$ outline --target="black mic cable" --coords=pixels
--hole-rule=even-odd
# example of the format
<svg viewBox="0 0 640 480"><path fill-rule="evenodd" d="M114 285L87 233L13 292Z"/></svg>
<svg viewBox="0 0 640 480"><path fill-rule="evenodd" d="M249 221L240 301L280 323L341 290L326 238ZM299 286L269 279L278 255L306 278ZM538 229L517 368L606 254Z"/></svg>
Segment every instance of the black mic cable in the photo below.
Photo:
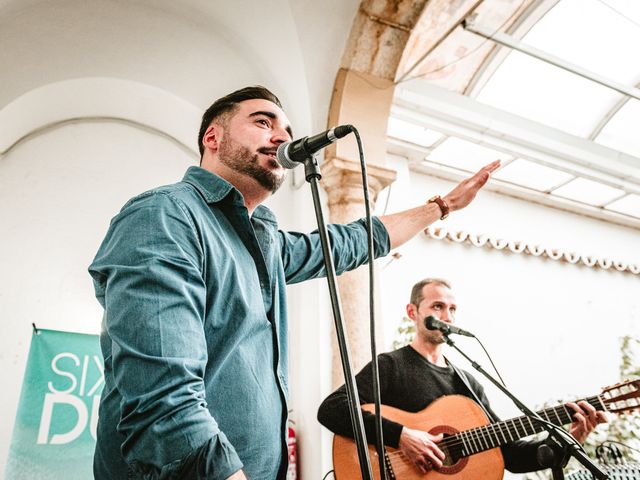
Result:
<svg viewBox="0 0 640 480"><path fill-rule="evenodd" d="M365 214L367 231L369 270L369 305L370 327L370 340L372 360L372 380L376 426L376 450L378 455L378 459L380 476L381 480L388 480L389 477L385 460L387 458L384 445L384 440L382 424L381 401L379 370L376 341L375 298L375 267L374 263L375 257L373 235L373 224L371 210L371 204L369 196L368 179L366 164L364 157L364 152L361 139L358 131L355 127L348 125L355 135L358 147L363 187L363 192L365 207Z"/></svg>

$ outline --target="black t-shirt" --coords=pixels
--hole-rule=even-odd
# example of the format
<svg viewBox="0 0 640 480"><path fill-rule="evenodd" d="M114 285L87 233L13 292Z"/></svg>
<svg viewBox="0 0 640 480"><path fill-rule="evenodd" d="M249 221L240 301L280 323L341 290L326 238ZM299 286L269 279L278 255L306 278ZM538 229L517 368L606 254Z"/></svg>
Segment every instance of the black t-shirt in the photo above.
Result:
<svg viewBox="0 0 640 480"><path fill-rule="evenodd" d="M378 355L381 403L412 413L421 411L435 400L446 395L464 395L476 401L473 395L451 366L441 367L434 365L409 345L397 350ZM346 389L343 385L324 400L318 411L318 419L322 425L337 434L353 438L353 433L348 406ZM517 473L533 471L541 468L536 459L537 447L543 442L520 440L501 447L507 470ZM370 362L356 376L360 404L373 403L372 367ZM390 420L383 418L383 432L386 445L397 448L403 426ZM462 372L492 421L499 419L491 409L483 388L471 374ZM363 410L363 419L367 438L370 443L375 443L375 415Z"/></svg>

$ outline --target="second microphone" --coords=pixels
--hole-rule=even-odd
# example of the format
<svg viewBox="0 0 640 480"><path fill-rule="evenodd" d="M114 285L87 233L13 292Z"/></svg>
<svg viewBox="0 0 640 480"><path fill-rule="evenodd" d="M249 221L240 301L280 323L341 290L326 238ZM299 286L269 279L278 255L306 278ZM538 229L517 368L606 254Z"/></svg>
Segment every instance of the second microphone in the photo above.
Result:
<svg viewBox="0 0 640 480"><path fill-rule="evenodd" d="M424 319L424 323L427 329L432 330L436 330L441 331L444 335L455 334L462 335L464 336L475 337L475 335L467 331L439 320L435 317L430 315Z"/></svg>

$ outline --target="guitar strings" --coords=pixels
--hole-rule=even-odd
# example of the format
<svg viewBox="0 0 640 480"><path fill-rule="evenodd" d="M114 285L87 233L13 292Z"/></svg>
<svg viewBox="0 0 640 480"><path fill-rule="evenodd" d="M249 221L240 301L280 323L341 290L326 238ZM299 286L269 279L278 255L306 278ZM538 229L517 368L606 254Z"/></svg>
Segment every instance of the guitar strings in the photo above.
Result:
<svg viewBox="0 0 640 480"><path fill-rule="evenodd" d="M499 425L505 425L510 438L514 440L512 433L514 433L517 439L522 437L517 422L521 423L522 430L527 434L527 430L524 424L525 418L534 430L542 431L542 427L537 423L537 430L531 420L526 417L518 417L513 419L479 427L444 438L439 444L453 461L462 457L497 447L500 443L500 438L495 430L500 429L503 439L507 439L503 430ZM410 472L416 472L416 467L402 450L386 453L393 472L398 475ZM545 415L550 422L548 411L552 411L564 425L566 420L571 418L565 404L551 409L546 409L538 413ZM471 444L467 450L467 454L463 455L466 446L464 437L470 437L465 440ZM490 444L492 434L498 441L498 445ZM562 419L558 413L561 408L564 410ZM402 460L403 464L398 464L397 460ZM587 399L593 406L592 399ZM488 430L494 429L493 434ZM478 444L481 448L477 449ZM482 441L484 438L484 446Z"/></svg>
<svg viewBox="0 0 640 480"><path fill-rule="evenodd" d="M490 448L494 448L498 445L493 445L492 439L497 439L499 444L511 441L542 431L544 428L538 423L534 424L528 417L523 416L497 423L479 427L447 437L442 443L445 446L457 446L466 442L470 443L470 450L482 451ZM541 416L545 416L549 422L554 414L560 425L571 422L571 414L565 405L561 405L556 407L546 409L540 412ZM584 399L592 405L597 408L601 406L599 399L599 395ZM499 441L501 435L504 442ZM534 430L530 433L528 429ZM507 439L505 433L510 437ZM528 422L528 427L524 422Z"/></svg>
<svg viewBox="0 0 640 480"><path fill-rule="evenodd" d="M391 465L392 470L395 475L407 473L414 473L418 470L414 463L401 451L393 452L388 454L388 457L399 457L397 458L388 458ZM394 461L399 459L404 462L398 465L397 461L394 465Z"/></svg>
<svg viewBox="0 0 640 480"><path fill-rule="evenodd" d="M465 456L461 455L468 443L467 455L495 448L502 443L507 443L532 434L540 432L544 429L539 423L534 423L526 415L512 419L479 427L455 434L444 438L439 444L455 456ZM571 414L565 404L542 410L539 414L546 417L550 421L550 413L553 413L562 425L571 421ZM597 408L601 407L600 395L585 399L588 403ZM404 454L400 451L387 453L396 457L398 453ZM527 432L529 428L534 431L531 433ZM524 421L529 422L529 426L525 425ZM503 427L506 426L506 435ZM495 439L498 443L493 445Z"/></svg>

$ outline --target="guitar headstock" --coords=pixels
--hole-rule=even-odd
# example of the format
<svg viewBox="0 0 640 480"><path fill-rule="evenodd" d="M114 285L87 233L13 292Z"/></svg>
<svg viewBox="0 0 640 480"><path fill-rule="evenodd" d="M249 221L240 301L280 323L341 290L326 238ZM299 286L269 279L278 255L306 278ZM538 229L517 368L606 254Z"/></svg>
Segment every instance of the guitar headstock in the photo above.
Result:
<svg viewBox="0 0 640 480"><path fill-rule="evenodd" d="M615 413L623 413L632 411L640 408L640 379L636 380L627 380L611 386L603 388L603 392L600 396L608 411Z"/></svg>

